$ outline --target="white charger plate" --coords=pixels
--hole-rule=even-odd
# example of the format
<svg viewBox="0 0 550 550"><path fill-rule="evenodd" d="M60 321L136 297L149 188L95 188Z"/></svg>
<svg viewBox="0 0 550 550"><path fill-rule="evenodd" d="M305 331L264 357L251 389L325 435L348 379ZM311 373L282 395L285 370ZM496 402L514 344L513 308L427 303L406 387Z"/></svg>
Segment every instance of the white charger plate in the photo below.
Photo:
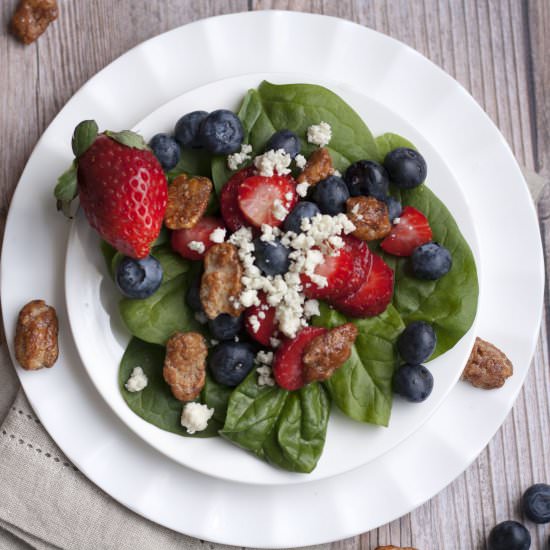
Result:
<svg viewBox="0 0 550 550"><path fill-rule="evenodd" d="M118 366L131 335L122 326L118 309L120 297L105 266L97 235L80 214L69 239L65 277L68 314L74 338L84 365L98 390L118 416L136 433L158 450L180 463L208 475L245 483L280 484L313 481L340 474L363 465L385 453L414 432L434 413L457 381L472 348L475 332L475 324L455 347L428 364L435 380L434 389L429 399L422 404L412 405L400 399L394 400L390 426L386 428L358 423L346 417L333 408L328 428L326 445L316 469L310 474L289 473L269 465L220 438L200 439L185 438L162 430L146 422L130 410L121 395L118 386ZM156 110L135 127L148 140L157 132L172 132L175 123L182 114L196 110L210 111L222 107L237 110L246 90L258 86L262 80L278 83L307 82L321 84L337 93L355 109L377 136L388 131L400 133L414 142L426 158L429 168L428 184L450 209L467 240L477 253L474 224L469 208L458 184L432 144L423 139L416 130L387 108L350 88L340 89L337 83L318 80L309 75L275 73L243 76L218 81L185 93Z"/></svg>
<svg viewBox="0 0 550 550"><path fill-rule="evenodd" d="M55 369L32 373L16 368L33 407L56 442L85 475L121 503L154 521L181 532L217 542L258 547L302 546L344 538L373 528L401 516L434 495L460 474L485 446L507 415L520 389L533 354L541 318L544 276L540 235L530 196L512 153L493 123L460 85L417 52L392 39L358 25L330 17L286 12L252 12L209 19L173 30L140 45L100 72L79 91L47 129L29 160L12 201L5 232L1 276L4 326L11 353L17 312L31 298L42 297L57 308L61 327L61 356ZM500 391L484 392L458 383L438 411L414 435L383 456L351 472L316 482L273 487L234 483L199 474L166 458L141 440L113 415L86 375L70 333L64 299L63 269L69 225L55 212L51 193L56 178L70 160L69 139L76 124L93 113L101 128L131 127L156 107L190 89L223 78L264 71L287 72L289 68L353 86L370 98L388 106L433 144L462 187L477 225L482 271L477 333L503 348L516 366L514 375ZM510 250L521 251L523 261L509 262ZM501 222L512 217L518 222L512 226Z"/></svg>

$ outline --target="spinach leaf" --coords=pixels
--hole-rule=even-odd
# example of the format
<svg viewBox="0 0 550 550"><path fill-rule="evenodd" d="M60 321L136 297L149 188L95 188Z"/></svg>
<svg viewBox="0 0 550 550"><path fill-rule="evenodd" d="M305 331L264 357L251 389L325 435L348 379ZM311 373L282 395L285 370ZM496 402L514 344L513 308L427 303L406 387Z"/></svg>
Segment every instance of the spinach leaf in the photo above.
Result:
<svg viewBox="0 0 550 550"><path fill-rule="evenodd" d="M210 167L211 163L211 155L203 149L182 149L180 159L177 165L165 174L170 184L175 177L183 173L193 175L198 175L208 177L210 177L211 171Z"/></svg>
<svg viewBox="0 0 550 550"><path fill-rule="evenodd" d="M165 351L164 347L144 342L136 338L132 338L122 358L119 370L119 386L122 396L132 411L148 422L164 430L188 437L214 437L223 425L227 403L231 389L219 385L207 375L206 383L200 397L200 402L216 410L206 430L189 435L186 429L182 427L180 421L183 403L173 397L169 385L165 382L162 374ZM148 377L148 386L140 392L128 392L124 386L134 368L140 366Z"/></svg>
<svg viewBox="0 0 550 550"><path fill-rule="evenodd" d="M392 377L398 360L395 345L396 339L405 327L397 310L391 305L380 315L370 318L353 320L330 308L325 304L321 304L321 315L314 318L314 325L332 328L351 321L356 325L359 333L352 350L351 356L345 364L335 372L325 384L334 403L348 416L356 420L386 426L388 425L392 406Z"/></svg>

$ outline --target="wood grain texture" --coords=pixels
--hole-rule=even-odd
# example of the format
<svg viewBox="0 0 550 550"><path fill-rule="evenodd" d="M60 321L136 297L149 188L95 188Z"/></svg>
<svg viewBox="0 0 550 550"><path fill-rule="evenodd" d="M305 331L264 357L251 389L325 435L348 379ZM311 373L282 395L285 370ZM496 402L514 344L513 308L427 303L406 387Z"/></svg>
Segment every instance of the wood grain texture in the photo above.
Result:
<svg viewBox="0 0 550 550"><path fill-rule="evenodd" d="M468 89L502 131L521 164L550 178L550 2L546 0L129 0L61 0L60 18L36 44L24 48L4 31L16 1L6 0L0 3L0 100L0 125L3 137L0 150L0 232L4 225L9 202L22 169L39 136L61 107L88 78L128 49L150 37L190 21L217 14L252 9L288 9L328 14L349 19L393 36L420 51L452 75ZM460 549L483 549L489 529L497 522L509 518L523 519L517 506L520 493L533 482L550 481L550 456L547 449L550 439L550 375L548 351L548 296L541 337L526 384L510 416L487 448L462 476L429 502L397 521L355 538L325 546L337 550L370 550L380 544L410 545L423 550ZM546 188L538 205L546 259L550 259L550 191ZM550 527L529 525L533 536L533 549L546 549ZM12 372L0 374L0 378L14 380Z"/></svg>

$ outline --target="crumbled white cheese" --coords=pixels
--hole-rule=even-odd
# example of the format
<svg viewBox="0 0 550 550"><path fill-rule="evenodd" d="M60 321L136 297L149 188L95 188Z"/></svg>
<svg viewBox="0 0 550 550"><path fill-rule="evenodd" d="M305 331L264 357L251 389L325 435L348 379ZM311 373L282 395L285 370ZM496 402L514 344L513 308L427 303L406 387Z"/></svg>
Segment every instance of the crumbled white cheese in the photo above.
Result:
<svg viewBox="0 0 550 550"><path fill-rule="evenodd" d="M333 175L339 177L343 176L342 175L340 171L336 170L334 170Z"/></svg>
<svg viewBox="0 0 550 550"><path fill-rule="evenodd" d="M186 429L188 434L193 434L204 430L208 427L208 422L214 413L214 409L209 408L207 405L195 402L189 402L184 405L181 417L181 425Z"/></svg>
<svg viewBox="0 0 550 550"><path fill-rule="evenodd" d="M223 243L225 239L226 233L226 229L224 228L218 227L211 232L209 236L209 240L215 243Z"/></svg>
<svg viewBox="0 0 550 550"><path fill-rule="evenodd" d="M332 130L330 125L323 121L316 125L311 125L307 130L307 138L308 142L322 147L326 146L330 142L332 135Z"/></svg>
<svg viewBox="0 0 550 550"><path fill-rule="evenodd" d="M273 377L272 369L268 366L264 365L257 368L256 371L258 375L258 381L257 379L258 386L268 386L272 387L275 386L275 381Z"/></svg>
<svg viewBox="0 0 550 550"><path fill-rule="evenodd" d="M272 211L275 218L283 222L288 215L290 211L285 207L280 199L275 199L274 203L273 204L273 209ZM291 193L291 197L292 199L292 195Z"/></svg>
<svg viewBox="0 0 550 550"><path fill-rule="evenodd" d="M238 169L239 166L251 158L250 154L252 151L252 146L248 144L242 144L240 151L232 154L228 155L227 160L227 165L229 169L233 171Z"/></svg>
<svg viewBox="0 0 550 550"><path fill-rule="evenodd" d="M264 311L260 310L258 313L257 317L262 320L266 318L266 315Z"/></svg>
<svg viewBox="0 0 550 550"><path fill-rule="evenodd" d="M148 384L148 379L146 375L141 367L137 366L133 370L130 376L125 384L126 389L130 392L138 392L143 390Z"/></svg>
<svg viewBox="0 0 550 550"><path fill-rule="evenodd" d="M211 339L210 342L212 346L217 346L215 345L219 344L219 341L215 339Z"/></svg>
<svg viewBox="0 0 550 550"><path fill-rule="evenodd" d="M273 363L274 356L273 352L267 351L259 351L256 355L256 361L261 364L263 364L269 366Z"/></svg>
<svg viewBox="0 0 550 550"><path fill-rule="evenodd" d="M285 175L290 173L291 171L289 167L291 163L291 156L283 149L279 149L277 150L270 150L261 155L258 155L254 160L254 165L261 176L270 177L276 173L279 175Z"/></svg>
<svg viewBox="0 0 550 550"><path fill-rule="evenodd" d="M294 196L292 192L287 192L284 197L288 201L293 201L291 200L295 197Z"/></svg>
<svg viewBox="0 0 550 550"><path fill-rule="evenodd" d="M195 312L194 316L195 320L201 324L206 324L208 321L208 319L206 315L203 311L198 311L200 312Z"/></svg>
<svg viewBox="0 0 550 550"><path fill-rule="evenodd" d="M297 154L294 159L294 161L298 169L302 170L304 169L307 162L306 158L302 155L301 154Z"/></svg>
<svg viewBox="0 0 550 550"><path fill-rule="evenodd" d="M260 240L267 242L271 242L275 240L281 234L281 230L279 228L271 226L267 224L261 224L261 233Z"/></svg>
<svg viewBox="0 0 550 550"><path fill-rule="evenodd" d="M304 313L307 319L313 316L319 316L320 314L319 304L318 300L312 299L305 301L304 308Z"/></svg>
<svg viewBox="0 0 550 550"><path fill-rule="evenodd" d="M270 340L270 346L275 349L278 348L281 343L281 340L275 337L271 337Z"/></svg>
<svg viewBox="0 0 550 550"><path fill-rule="evenodd" d="M399 224L401 220L400 221L400 217L396 217L396 219L395 217L392 223L396 225L397 224Z"/></svg>
<svg viewBox="0 0 550 550"><path fill-rule="evenodd" d="M256 333L259 331L260 327L261 326L257 315L250 315L247 319L253 332Z"/></svg>
<svg viewBox="0 0 550 550"><path fill-rule="evenodd" d="M310 186L310 184L306 181L303 182L296 185L296 191L299 196L303 198L307 196L308 190Z"/></svg>
<svg viewBox="0 0 550 550"><path fill-rule="evenodd" d="M199 241L190 241L187 245L189 249L198 253L198 254L202 254L205 250L205 246L203 242Z"/></svg>

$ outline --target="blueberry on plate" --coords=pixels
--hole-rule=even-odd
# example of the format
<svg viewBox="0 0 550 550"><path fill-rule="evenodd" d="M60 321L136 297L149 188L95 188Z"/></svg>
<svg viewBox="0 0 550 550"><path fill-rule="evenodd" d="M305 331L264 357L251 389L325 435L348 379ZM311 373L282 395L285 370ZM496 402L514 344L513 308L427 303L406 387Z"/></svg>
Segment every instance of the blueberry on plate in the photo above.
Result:
<svg viewBox="0 0 550 550"><path fill-rule="evenodd" d="M320 209L315 203L307 201L300 201L288 215L284 221L283 228L286 231L292 231L296 233L300 233L302 220L306 218L310 219L321 213Z"/></svg>
<svg viewBox="0 0 550 550"><path fill-rule="evenodd" d="M186 302L189 307L195 312L202 312L203 308L202 303L200 297L200 289L201 277L197 276L191 283L186 293Z"/></svg>
<svg viewBox="0 0 550 550"><path fill-rule="evenodd" d="M163 274L162 266L158 260L152 256L148 256L140 260L128 257L124 257L118 264L115 277L116 284L122 294L129 298L135 298L142 299L151 296L160 286L162 282Z"/></svg>
<svg viewBox="0 0 550 550"><path fill-rule="evenodd" d="M220 109L212 112L205 118L200 126L199 135L199 139L206 150L213 154L220 155L225 155L233 153L239 150L243 140L244 134L242 123L236 114L228 110Z"/></svg>
<svg viewBox="0 0 550 550"><path fill-rule="evenodd" d="M176 166L180 158L181 153L178 143L170 136L166 134L160 133L153 136L149 142L149 146L164 170L170 170Z"/></svg>
<svg viewBox="0 0 550 550"><path fill-rule="evenodd" d="M391 196L387 196L384 200L387 206L388 210L388 214L390 222L392 222L401 215L402 211L402 205L400 201L395 198Z"/></svg>
<svg viewBox="0 0 550 550"><path fill-rule="evenodd" d="M528 488L523 495L522 500L522 509L527 518L536 523L550 523L550 485L541 483L538 483Z"/></svg>
<svg viewBox="0 0 550 550"><path fill-rule="evenodd" d="M182 116L176 123L174 131L174 136L177 142L178 141L182 148L198 148L202 147L199 137L199 129L201 124L208 115L207 111L193 111Z"/></svg>
<svg viewBox="0 0 550 550"><path fill-rule="evenodd" d="M359 160L348 167L345 173L344 178L349 190L351 196L358 196L363 195L368 196L372 196L380 200L385 200L389 189L389 180L387 172L383 166L373 161L365 160Z"/></svg>
<svg viewBox="0 0 550 550"><path fill-rule="evenodd" d="M282 275L288 271L290 264L289 253L290 255L290 249L283 245L279 239L275 239L272 241L263 241L259 238L254 240L255 258L255 265L267 276Z"/></svg>
<svg viewBox="0 0 550 550"><path fill-rule="evenodd" d="M393 387L395 392L410 402L422 402L430 395L433 389L434 382L433 377L429 370L424 365L419 365L403 364L395 373L393 379Z"/></svg>
<svg viewBox="0 0 550 550"><path fill-rule="evenodd" d="M232 387L236 386L241 382L253 368L255 355L251 346L246 343L228 341L230 342L223 342L214 347L209 356L208 361L210 370L215 380L221 384Z"/></svg>
<svg viewBox="0 0 550 550"><path fill-rule="evenodd" d="M348 188L343 179L337 176L330 176L314 186L312 197L315 202L323 214L327 214L333 216L342 213L346 210L346 202L349 197L349 193Z"/></svg>
<svg viewBox="0 0 550 550"><path fill-rule="evenodd" d="M208 321L208 327L213 338L219 340L232 340L241 331L243 324L242 316L238 316L236 317L226 313L222 313L215 318Z"/></svg>
<svg viewBox="0 0 550 550"><path fill-rule="evenodd" d="M488 538L488 550L528 550L531 545L531 537L529 532L524 525L515 521L508 520L497 524L491 531Z"/></svg>
<svg viewBox="0 0 550 550"><path fill-rule="evenodd" d="M419 246L414 250L411 256L411 267L413 275L417 278L428 280L436 280L442 277L449 272L452 266L452 258L449 250L438 243L434 242L430 242Z"/></svg>
<svg viewBox="0 0 550 550"><path fill-rule="evenodd" d="M266 151L271 150L277 150L282 149L293 158L300 153L301 147L300 141L297 135L289 129L283 129L274 133L268 141L265 148Z"/></svg>
<svg viewBox="0 0 550 550"><path fill-rule="evenodd" d="M420 153L412 149L406 148L397 148L387 154L384 160L384 166L392 183L397 187L401 189L410 189L416 187L425 181L427 174L427 168L426 161Z"/></svg>
<svg viewBox="0 0 550 550"><path fill-rule="evenodd" d="M409 364L420 364L429 358L433 352L436 346L437 340L435 332L431 325L422 321L415 321L410 323L400 335L397 342L397 347L402 358Z"/></svg>

